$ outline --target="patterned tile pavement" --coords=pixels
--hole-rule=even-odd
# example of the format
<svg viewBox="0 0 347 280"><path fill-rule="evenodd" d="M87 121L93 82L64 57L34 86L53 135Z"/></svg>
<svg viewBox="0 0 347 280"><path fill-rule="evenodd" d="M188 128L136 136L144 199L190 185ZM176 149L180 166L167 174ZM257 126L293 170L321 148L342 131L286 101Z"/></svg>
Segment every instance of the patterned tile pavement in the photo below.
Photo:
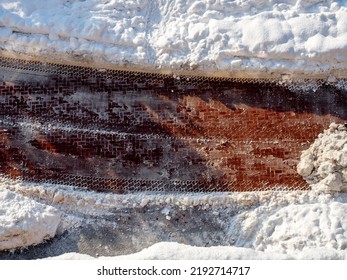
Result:
<svg viewBox="0 0 347 280"><path fill-rule="evenodd" d="M292 91L285 87L266 81L164 75L63 65L6 58L0 58L0 173L4 176L32 181L70 184L103 191L124 192L145 191L246 191L276 189L282 190L307 189L307 185L295 171L300 155L331 122L345 123L347 118L347 93L332 86L323 84L317 91Z"/></svg>

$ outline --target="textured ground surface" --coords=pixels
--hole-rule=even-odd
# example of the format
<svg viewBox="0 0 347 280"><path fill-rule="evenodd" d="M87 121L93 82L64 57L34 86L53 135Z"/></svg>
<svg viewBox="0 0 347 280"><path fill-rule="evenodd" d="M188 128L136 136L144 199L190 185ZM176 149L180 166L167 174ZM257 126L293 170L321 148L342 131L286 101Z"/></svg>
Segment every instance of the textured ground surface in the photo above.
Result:
<svg viewBox="0 0 347 280"><path fill-rule="evenodd" d="M30 247L14 253L6 252L0 252L0 259L34 259L60 255L69 252L78 252L94 256L111 256L129 254L140 251L156 243L164 241L171 242L177 242L190 245L203 247L216 246L222 245L227 246L232 245L227 236L227 229L225 226L230 218L235 214L235 211L224 212L222 216L212 214L213 211L203 210L200 206L193 209L183 210L178 207L171 208L171 213L174 213L169 220L162 212L165 207L146 207L144 208L131 208L114 211L106 216L85 219L83 224L73 227L49 241L37 246Z"/></svg>
<svg viewBox="0 0 347 280"><path fill-rule="evenodd" d="M4 252L0 254L1 259L33 259L72 253L86 254L90 256L117 256L121 258L168 259L293 259L346 259L347 235L347 220L346 216L347 198L345 193L325 193L314 191L286 191L192 193L144 192L125 195L87 191L75 187L51 184L31 183L1 179L0 187L25 196L28 202L38 201L42 204L50 205L59 210L62 214L56 237L40 245L12 253ZM128 255L141 251L140 254Z"/></svg>
<svg viewBox="0 0 347 280"><path fill-rule="evenodd" d="M0 170L2 174L43 182L47 181L119 192L147 190L172 190L193 191L258 190L276 187L306 189L307 185L297 173L296 168L301 152L332 122L342 123L347 119L345 91L330 85L322 85L314 90L292 91L286 87L267 82L172 76L58 65L2 58L0 62L1 71L0 100Z"/></svg>

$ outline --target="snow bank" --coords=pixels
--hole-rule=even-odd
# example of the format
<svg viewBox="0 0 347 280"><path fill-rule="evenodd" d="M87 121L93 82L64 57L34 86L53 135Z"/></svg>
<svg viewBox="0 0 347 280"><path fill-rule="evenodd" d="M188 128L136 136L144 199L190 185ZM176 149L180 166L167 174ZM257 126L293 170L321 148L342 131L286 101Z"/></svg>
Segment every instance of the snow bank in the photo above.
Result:
<svg viewBox="0 0 347 280"><path fill-rule="evenodd" d="M347 252L338 250L325 248L305 249L302 251L297 251L292 254L286 254L276 253L257 251L253 249L229 246L209 247L197 247L176 243L160 242L149 247L135 254L112 257L100 257L97 259L106 260L119 260L123 259L130 260L287 260L296 259L319 260L323 259L328 260L347 259ZM59 256L47 258L47 260L85 260L96 259L88 255L75 253L67 253Z"/></svg>
<svg viewBox="0 0 347 280"><path fill-rule="evenodd" d="M38 203L31 199L5 189L0 189L0 250L9 250L38 244L47 239L54 237L61 219L61 213L55 208Z"/></svg>
<svg viewBox="0 0 347 280"><path fill-rule="evenodd" d="M336 76L344 77L341 71L347 70L347 1L319 0L279 0L269 1L247 0L133 0L129 1L111 0L92 0L78 1L58 0L16 1L0 0L0 48L11 53L19 53L36 56L40 59L51 59L55 57L68 61L72 58L82 60L90 57L95 61L110 63L122 67L128 65L153 71L159 68L164 71L172 69L220 75L257 72L284 74L296 73L318 75L324 73L327 79L334 80Z"/></svg>
<svg viewBox="0 0 347 280"><path fill-rule="evenodd" d="M306 181L311 185L314 190L326 192L347 192L347 125L340 125L333 123L328 129L323 132L307 150L302 153L300 161L297 168L298 173L303 176Z"/></svg>
<svg viewBox="0 0 347 280"><path fill-rule="evenodd" d="M315 192L300 192L279 193L270 193L240 194L237 199L233 194L234 204L226 203L225 207L237 207L239 202L242 207L237 215L233 216L224 226L226 230L225 239L229 239L234 246L204 247L197 247L175 243L161 242L153 245L146 249L134 254L112 257L112 259L241 259L251 259L255 260L262 259L347 259L347 218L345 214L347 210L347 196L343 195L338 197L323 194L317 197ZM87 255L70 253L53 258L64 259L88 259L93 258ZM245 201L249 202L250 209L245 207ZM219 212L224 211L219 208Z"/></svg>
<svg viewBox="0 0 347 280"><path fill-rule="evenodd" d="M253 249L221 246L217 247L197 247L181 244L174 242L159 242L135 254L112 257L99 257L99 259L114 260L122 259L133 260L182 260L186 259L195 260L222 260L228 259L247 260L274 259L291 259L291 257L282 254L258 252ZM84 254L68 253L60 256L49 258L47 259L61 259L65 260L82 259L94 259L94 258Z"/></svg>
<svg viewBox="0 0 347 280"><path fill-rule="evenodd" d="M293 255L300 254L306 250L332 250L344 251L347 247L347 218L345 214L347 210L346 200L341 201L322 196L315 201L308 199L306 203L293 203L282 206L277 205L265 204L249 211L245 211L236 217L235 223L231 223L231 231L239 230L240 232L236 245L253 248L257 251L272 252L280 253L288 255ZM282 200L281 195L276 198Z"/></svg>

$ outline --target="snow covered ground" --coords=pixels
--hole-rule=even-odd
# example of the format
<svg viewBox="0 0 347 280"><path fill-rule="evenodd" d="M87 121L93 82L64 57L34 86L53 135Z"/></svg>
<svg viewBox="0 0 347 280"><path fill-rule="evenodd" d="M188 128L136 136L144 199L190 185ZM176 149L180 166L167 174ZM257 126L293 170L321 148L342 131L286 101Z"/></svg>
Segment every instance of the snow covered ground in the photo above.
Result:
<svg viewBox="0 0 347 280"><path fill-rule="evenodd" d="M323 77L332 81L337 77L343 77L347 69L347 2L343 0L217 0L128 0L53 0L49 1L39 0L34 1L26 0L0 0L0 46L3 54L19 53L34 57L59 60L67 62L73 58L80 61L91 58L96 62L110 63L114 66L153 70L168 71L183 70L189 72L229 76L272 76L277 78L283 74L287 74Z"/></svg>
<svg viewBox="0 0 347 280"><path fill-rule="evenodd" d="M265 252L243 247L224 246L210 247L198 247L175 243L162 242L154 245L135 254L112 257L100 257L97 259L106 260L172 260L245 260L325 260L333 260L346 259L347 255L346 251L322 248L310 249L305 249L301 251L293 251L288 254L284 254L276 252ZM67 253L59 256L46 258L52 260L82 260L95 259L95 258L85 254Z"/></svg>
<svg viewBox="0 0 347 280"><path fill-rule="evenodd" d="M315 191L279 192L275 191L242 193L179 194L167 193L143 193L124 195L108 194L89 192L82 190L76 190L72 187L18 182L2 179L1 188L6 189L26 197L27 209L34 201L53 206L63 213L59 226L61 232L88 222L88 217L103 217L108 216L121 226L123 221L113 218L116 210L133 208L140 209L153 209L166 220L174 219L179 211L188 213L193 209L199 209L202 215L206 215L225 218L220 223L224 241L228 241L231 246L217 246L207 247L185 245L174 242L159 242L137 253L113 257L119 259L123 258L130 259L347 259L347 218L345 214L347 210L347 193L332 193L328 194ZM83 259L95 257L81 254L69 253L55 258L64 259ZM217 232L206 232L209 239L217 238ZM163 232L159 238L165 239L167 233ZM4 214L2 219L9 219ZM36 226L29 227L34 231ZM115 242L119 242L116 237Z"/></svg>

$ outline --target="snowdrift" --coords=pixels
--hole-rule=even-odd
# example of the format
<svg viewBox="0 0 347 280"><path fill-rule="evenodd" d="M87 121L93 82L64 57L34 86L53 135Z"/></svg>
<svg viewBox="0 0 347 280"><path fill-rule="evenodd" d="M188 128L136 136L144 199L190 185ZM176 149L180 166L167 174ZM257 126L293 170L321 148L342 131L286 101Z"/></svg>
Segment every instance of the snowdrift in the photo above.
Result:
<svg viewBox="0 0 347 280"><path fill-rule="evenodd" d="M58 0L50 1L13 1L0 0L0 47L4 54L23 54L42 59L71 63L71 59L77 61L105 63L117 67L128 67L153 71L169 71L180 70L191 73L224 76L280 77L284 75L322 77L332 81L337 77L344 77L347 67L347 7L345 1L319 0L282 0L268 1L246 0L239 1L227 0L180 0L166 1L162 0L102 1L97 0L75 1Z"/></svg>

